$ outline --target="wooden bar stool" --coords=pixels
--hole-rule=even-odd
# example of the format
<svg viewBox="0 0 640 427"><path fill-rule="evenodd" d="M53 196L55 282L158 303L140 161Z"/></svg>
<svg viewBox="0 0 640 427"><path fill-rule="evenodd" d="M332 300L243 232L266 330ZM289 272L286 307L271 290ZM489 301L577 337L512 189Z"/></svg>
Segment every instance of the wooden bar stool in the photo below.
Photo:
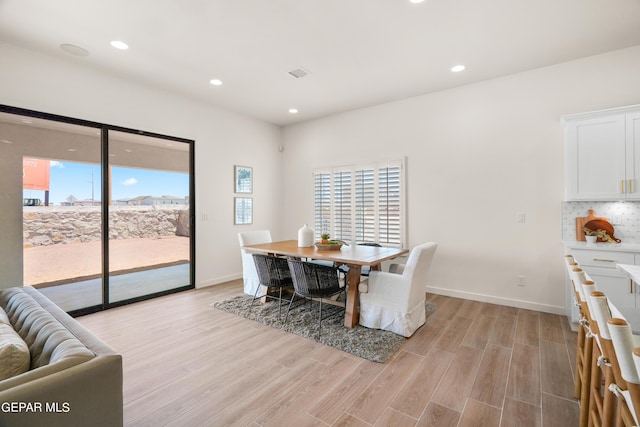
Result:
<svg viewBox="0 0 640 427"><path fill-rule="evenodd" d="M609 386L609 388L617 398L618 406L617 404L616 425L628 427L640 425L638 422L640 406L640 378L638 374L638 368L636 364L640 355L640 347L634 350L638 338L633 335L630 327L626 320L619 318L613 318L608 321L608 326L612 340L616 358L612 365L614 372L614 383Z"/></svg>
<svg viewBox="0 0 640 427"><path fill-rule="evenodd" d="M607 321L612 318L608 301L604 293L596 291L590 291L587 299L590 303L589 305L592 317L591 330L594 336L590 384L589 426L613 426L615 418L616 398L614 394L609 391L609 387L614 381L614 375L611 361L615 356Z"/></svg>
<svg viewBox="0 0 640 427"><path fill-rule="evenodd" d="M574 260L572 256L568 255L565 259L567 263L567 269L572 286L574 291L575 303L578 309L578 313L579 317L578 321L579 325L577 332L577 348L576 355L575 372L574 376L575 380L574 389L574 396L579 399L580 398L581 382L581 362L585 339L585 330L583 327L584 316L580 304L581 299L575 283L574 278L578 272L573 272L574 269L579 268L579 264Z"/></svg>
<svg viewBox="0 0 640 427"><path fill-rule="evenodd" d="M590 329L590 325L591 317L582 286L583 282L590 280L586 274L581 268L577 267L577 263L574 262L569 264L569 273L574 289L580 312L580 325L578 329L578 338L576 354L576 365L574 393L576 398L580 399L580 427L587 427L589 418L590 388L591 372L593 348L593 336Z"/></svg>

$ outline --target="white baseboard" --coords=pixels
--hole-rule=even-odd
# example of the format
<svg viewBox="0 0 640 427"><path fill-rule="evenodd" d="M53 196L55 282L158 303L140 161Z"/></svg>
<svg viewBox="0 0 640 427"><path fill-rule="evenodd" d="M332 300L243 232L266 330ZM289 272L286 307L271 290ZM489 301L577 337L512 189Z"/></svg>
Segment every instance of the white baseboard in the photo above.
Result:
<svg viewBox="0 0 640 427"><path fill-rule="evenodd" d="M554 306L519 300L498 297L453 290L449 289L427 286L427 293L430 293L458 298L489 303L513 307L538 311L548 313L562 315L566 315L566 308L563 306Z"/></svg>
<svg viewBox="0 0 640 427"><path fill-rule="evenodd" d="M525 301L498 297L454 290L429 286L427 286L427 292L430 293L458 298L489 303L513 307L526 309L561 315L566 315L566 308L563 306L553 306ZM196 288L202 288L215 285L243 278L242 273L239 273L200 282L196 284Z"/></svg>
<svg viewBox="0 0 640 427"><path fill-rule="evenodd" d="M234 280L241 279L243 277L242 273L237 273L239 274L234 274L213 279L211 279L195 283L197 289L216 285Z"/></svg>

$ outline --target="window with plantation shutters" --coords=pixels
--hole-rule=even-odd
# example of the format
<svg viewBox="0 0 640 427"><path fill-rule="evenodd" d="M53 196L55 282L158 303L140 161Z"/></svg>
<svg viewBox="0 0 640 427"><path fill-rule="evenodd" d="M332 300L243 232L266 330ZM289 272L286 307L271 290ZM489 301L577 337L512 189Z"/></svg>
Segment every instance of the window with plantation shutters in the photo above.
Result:
<svg viewBox="0 0 640 427"><path fill-rule="evenodd" d="M376 164L359 165L336 168L325 168L314 171L315 193L315 225L316 239L319 239L321 234L326 233L333 239L359 243L377 243L387 246L403 247L404 235L404 221L403 188L404 174L402 161L395 161Z"/></svg>

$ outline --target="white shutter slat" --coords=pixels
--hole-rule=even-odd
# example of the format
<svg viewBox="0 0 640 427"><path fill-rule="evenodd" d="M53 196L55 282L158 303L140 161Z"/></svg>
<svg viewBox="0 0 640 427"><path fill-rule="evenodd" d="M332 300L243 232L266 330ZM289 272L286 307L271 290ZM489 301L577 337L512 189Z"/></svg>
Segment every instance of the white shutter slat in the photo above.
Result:
<svg viewBox="0 0 640 427"><path fill-rule="evenodd" d="M396 166L380 167L378 171L379 177L378 187L379 199L379 218L378 222L380 241L382 243L397 245L401 245L400 230L400 168Z"/></svg>
<svg viewBox="0 0 640 427"><path fill-rule="evenodd" d="M331 224L331 174L326 172L315 173L315 193L314 202L315 206L314 211L314 229L316 236L316 240L319 239L319 235L322 231L320 230L328 229Z"/></svg>
<svg viewBox="0 0 640 427"><path fill-rule="evenodd" d="M339 171L334 173L334 222L332 239L351 241L352 206L351 204L352 196L352 180L350 171Z"/></svg>
<svg viewBox="0 0 640 427"><path fill-rule="evenodd" d="M376 242L375 211L375 173L374 169L360 169L355 172L356 179L355 180L356 189L355 193L356 205L356 240L359 242Z"/></svg>

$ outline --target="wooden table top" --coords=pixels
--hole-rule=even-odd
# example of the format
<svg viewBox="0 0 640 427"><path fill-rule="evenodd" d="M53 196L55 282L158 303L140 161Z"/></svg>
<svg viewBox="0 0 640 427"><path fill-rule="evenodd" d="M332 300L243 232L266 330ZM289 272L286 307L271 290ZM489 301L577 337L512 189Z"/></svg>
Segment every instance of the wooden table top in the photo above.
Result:
<svg viewBox="0 0 640 427"><path fill-rule="evenodd" d="M248 252L275 254L294 257L309 258L320 260L326 260L349 265L372 266L408 253L409 250L400 248L378 247L359 245L343 245L340 250L321 251L314 247L297 247L297 240L282 241L260 244L243 246Z"/></svg>

